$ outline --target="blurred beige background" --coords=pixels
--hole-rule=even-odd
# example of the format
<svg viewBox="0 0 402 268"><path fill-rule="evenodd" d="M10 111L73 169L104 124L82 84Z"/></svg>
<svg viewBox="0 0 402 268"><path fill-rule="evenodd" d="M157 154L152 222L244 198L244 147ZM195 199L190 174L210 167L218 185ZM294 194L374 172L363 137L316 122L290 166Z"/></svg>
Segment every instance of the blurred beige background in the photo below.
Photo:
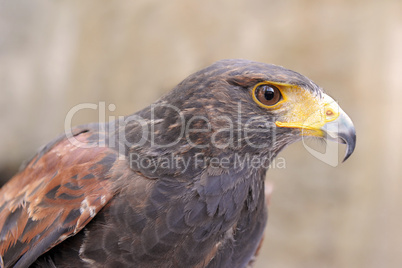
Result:
<svg viewBox="0 0 402 268"><path fill-rule="evenodd" d="M300 72L314 80L336 99L354 121L359 136L356 151L347 162L334 168L317 160L306 151L301 143L287 148L280 156L286 158L286 169L273 169L268 172L268 179L274 183L275 188L271 203L265 243L256 267L365 267L402 267L402 189L401 185L402 153L400 140L402 133L400 104L402 99L402 1L350 0L334 1L302 0L264 1L260 0L240 1L194 1L176 0L172 1L138 0L134 1L0 0L0 178L5 181L15 172L22 160L32 155L36 149L63 131L65 116L72 107L80 103L105 101L107 105L113 103L117 108L111 115L129 114L151 103L191 73L222 58L243 58L281 65ZM86 111L76 116L73 123L80 124L99 120L96 111Z"/></svg>

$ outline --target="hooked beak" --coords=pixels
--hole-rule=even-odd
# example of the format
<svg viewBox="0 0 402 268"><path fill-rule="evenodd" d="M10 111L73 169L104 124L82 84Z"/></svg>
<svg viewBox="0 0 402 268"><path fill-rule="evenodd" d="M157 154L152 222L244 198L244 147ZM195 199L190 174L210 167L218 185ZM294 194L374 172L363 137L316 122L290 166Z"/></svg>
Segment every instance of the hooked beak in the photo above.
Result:
<svg viewBox="0 0 402 268"><path fill-rule="evenodd" d="M277 127L296 128L301 129L301 136L313 136L328 139L326 140L335 141L347 145L346 155L343 160L343 162L349 158L355 149L356 141L356 132L353 124L351 120L348 116L330 96L324 94L323 98L317 101L309 96L305 97L304 104L299 106L295 105L297 108L291 112L291 116L285 117L285 121L275 121ZM307 100L312 99L311 102Z"/></svg>
<svg viewBox="0 0 402 268"><path fill-rule="evenodd" d="M343 162L347 160L351 155L355 149L356 141L356 132L353 124L351 120L345 112L339 108L340 112L338 118L332 121L325 124L321 129L324 133L324 137L328 140L335 141L347 145L347 149Z"/></svg>

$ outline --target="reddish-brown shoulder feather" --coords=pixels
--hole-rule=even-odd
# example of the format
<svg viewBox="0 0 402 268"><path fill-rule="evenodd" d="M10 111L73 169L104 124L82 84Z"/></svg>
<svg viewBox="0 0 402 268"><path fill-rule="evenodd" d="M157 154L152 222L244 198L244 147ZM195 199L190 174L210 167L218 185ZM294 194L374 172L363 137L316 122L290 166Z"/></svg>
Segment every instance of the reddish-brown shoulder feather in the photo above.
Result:
<svg viewBox="0 0 402 268"><path fill-rule="evenodd" d="M40 153L31 160L26 167L4 186L0 192L0 254L5 267L14 265L21 266L29 265L40 255L62 241L80 231L114 195L113 182L110 178L111 170L118 157L117 152L105 147L83 148L77 147L64 138L57 142L44 153ZM91 136L91 132L84 132L74 137L84 143Z"/></svg>

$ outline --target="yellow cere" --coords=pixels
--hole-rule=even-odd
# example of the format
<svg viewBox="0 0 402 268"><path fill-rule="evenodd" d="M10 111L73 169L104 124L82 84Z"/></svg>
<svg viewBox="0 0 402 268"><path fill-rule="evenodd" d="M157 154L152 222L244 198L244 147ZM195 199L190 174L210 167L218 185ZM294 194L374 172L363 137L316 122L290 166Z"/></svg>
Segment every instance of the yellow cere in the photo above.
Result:
<svg viewBox="0 0 402 268"><path fill-rule="evenodd" d="M340 109L337 103L332 98L325 94L321 97L313 95L310 91L301 88L297 86L279 83L274 83L270 82L269 84L276 85L281 92L283 99L273 106L265 107L265 105L259 103L259 105L269 110L273 109L281 114L278 121L274 122L278 127L297 128L302 129L302 135L315 136L321 137L323 133L321 129L326 123L334 120L339 117Z"/></svg>

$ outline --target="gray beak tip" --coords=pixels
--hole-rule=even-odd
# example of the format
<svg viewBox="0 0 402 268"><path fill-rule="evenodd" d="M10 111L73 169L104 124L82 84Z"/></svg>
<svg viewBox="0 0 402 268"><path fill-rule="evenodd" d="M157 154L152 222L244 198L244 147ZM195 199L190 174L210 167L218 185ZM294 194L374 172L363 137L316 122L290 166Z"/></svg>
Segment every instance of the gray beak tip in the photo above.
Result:
<svg viewBox="0 0 402 268"><path fill-rule="evenodd" d="M356 144L356 133L355 128L350 118L341 110L339 118L324 125L322 129L325 133L327 139L339 142L339 143L346 144L347 148L345 156L342 162L344 162L351 156L354 151Z"/></svg>
<svg viewBox="0 0 402 268"><path fill-rule="evenodd" d="M352 129L351 127L347 133L340 133L340 135L339 135L342 140L347 146L347 148L345 156L342 162L342 163L346 161L352 154L354 151L356 144L356 133L354 127Z"/></svg>

